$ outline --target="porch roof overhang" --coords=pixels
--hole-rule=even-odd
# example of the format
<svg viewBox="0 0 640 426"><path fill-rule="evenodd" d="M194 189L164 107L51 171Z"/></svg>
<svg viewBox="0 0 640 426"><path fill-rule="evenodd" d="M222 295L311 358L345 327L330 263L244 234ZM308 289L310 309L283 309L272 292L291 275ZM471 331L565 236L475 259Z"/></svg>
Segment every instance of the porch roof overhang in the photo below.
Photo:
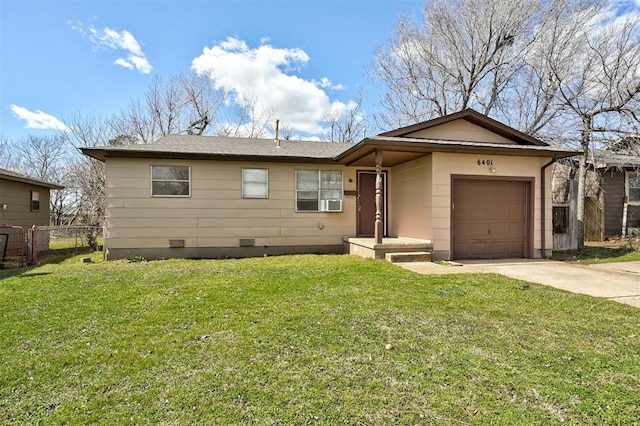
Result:
<svg viewBox="0 0 640 426"><path fill-rule="evenodd" d="M523 144L516 144L481 142L399 137L374 136L365 139L335 157L336 162L349 166L376 166L376 151L383 151L384 166L391 167L420 158L435 152L524 156L546 157L558 159L582 155L581 151L569 148Z"/></svg>

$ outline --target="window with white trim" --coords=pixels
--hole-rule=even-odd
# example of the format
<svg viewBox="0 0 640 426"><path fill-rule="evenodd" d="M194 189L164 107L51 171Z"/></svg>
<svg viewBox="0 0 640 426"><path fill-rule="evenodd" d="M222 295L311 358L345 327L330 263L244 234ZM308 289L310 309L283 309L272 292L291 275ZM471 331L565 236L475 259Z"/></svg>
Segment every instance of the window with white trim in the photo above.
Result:
<svg viewBox="0 0 640 426"><path fill-rule="evenodd" d="M39 192L37 191L31 191L31 197L30 210L33 211L39 211L40 209L40 201Z"/></svg>
<svg viewBox="0 0 640 426"><path fill-rule="evenodd" d="M151 195L155 197L190 197L190 189L191 167L187 166L151 165Z"/></svg>
<svg viewBox="0 0 640 426"><path fill-rule="evenodd" d="M242 168L242 198L268 198L268 169L262 169Z"/></svg>
<svg viewBox="0 0 640 426"><path fill-rule="evenodd" d="M330 212L338 212L342 211L343 192L343 175L342 171L304 170L296 170L296 212L316 212L321 211Z"/></svg>
<svg viewBox="0 0 640 426"><path fill-rule="evenodd" d="M628 202L632 204L636 204L640 205L640 173L636 172L627 172L627 177L626 181L627 185L627 196Z"/></svg>

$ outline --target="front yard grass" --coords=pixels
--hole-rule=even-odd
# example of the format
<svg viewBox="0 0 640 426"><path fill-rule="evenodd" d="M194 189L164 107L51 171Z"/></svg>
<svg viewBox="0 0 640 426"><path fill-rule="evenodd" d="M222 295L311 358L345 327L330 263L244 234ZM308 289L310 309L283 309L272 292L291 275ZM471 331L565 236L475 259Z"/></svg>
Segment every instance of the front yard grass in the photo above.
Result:
<svg viewBox="0 0 640 426"><path fill-rule="evenodd" d="M583 250L557 251L553 253L553 259L557 260L575 262L589 264L619 262L636 261L640 261L640 239L636 238L631 239L600 242L586 242Z"/></svg>
<svg viewBox="0 0 640 426"><path fill-rule="evenodd" d="M288 256L239 260L173 260L153 262L99 262L82 264L79 257L28 269L0 271L0 423L5 424L411 424L632 424L640 418L640 317L636 308L491 274L421 276L385 262L342 256Z"/></svg>

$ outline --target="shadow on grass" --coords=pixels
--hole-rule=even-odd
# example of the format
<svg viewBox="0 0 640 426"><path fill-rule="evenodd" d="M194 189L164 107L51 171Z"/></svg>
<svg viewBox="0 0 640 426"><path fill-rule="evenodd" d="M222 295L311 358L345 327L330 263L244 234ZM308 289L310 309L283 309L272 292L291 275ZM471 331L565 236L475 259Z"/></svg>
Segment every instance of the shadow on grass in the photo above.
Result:
<svg viewBox="0 0 640 426"><path fill-rule="evenodd" d="M83 255L90 255L96 252L88 248L66 248L64 249L60 249L48 250L40 253L38 259L38 264L59 264L72 257Z"/></svg>
<svg viewBox="0 0 640 426"><path fill-rule="evenodd" d="M47 275L50 273L41 273L27 274L39 265L33 265L29 266L26 266L9 269L0 269L0 282L4 279L22 275L29 274L27 276L43 275Z"/></svg>
<svg viewBox="0 0 640 426"><path fill-rule="evenodd" d="M49 272L41 272L31 273L28 271L22 273L20 278L25 277L29 277L46 276L52 274Z"/></svg>

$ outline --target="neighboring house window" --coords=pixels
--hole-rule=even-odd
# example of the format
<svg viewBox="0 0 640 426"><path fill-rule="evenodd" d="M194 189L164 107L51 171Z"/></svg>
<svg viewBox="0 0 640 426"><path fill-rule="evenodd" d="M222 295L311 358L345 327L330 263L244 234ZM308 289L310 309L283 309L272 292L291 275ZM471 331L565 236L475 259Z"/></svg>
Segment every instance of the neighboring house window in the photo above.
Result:
<svg viewBox="0 0 640 426"><path fill-rule="evenodd" d="M152 166L151 170L152 178L152 196L181 197L190 197L190 174L191 168L188 166Z"/></svg>
<svg viewBox="0 0 640 426"><path fill-rule="evenodd" d="M268 198L268 169L250 169L242 169L242 198Z"/></svg>
<svg viewBox="0 0 640 426"><path fill-rule="evenodd" d="M31 211L39 211L40 209L40 201L39 192L37 191L31 191Z"/></svg>
<svg viewBox="0 0 640 426"><path fill-rule="evenodd" d="M640 204L640 173L634 172L627 172L627 195L629 203Z"/></svg>
<svg viewBox="0 0 640 426"><path fill-rule="evenodd" d="M343 175L341 171L296 170L296 211L331 211L338 212L342 211L343 187Z"/></svg>

